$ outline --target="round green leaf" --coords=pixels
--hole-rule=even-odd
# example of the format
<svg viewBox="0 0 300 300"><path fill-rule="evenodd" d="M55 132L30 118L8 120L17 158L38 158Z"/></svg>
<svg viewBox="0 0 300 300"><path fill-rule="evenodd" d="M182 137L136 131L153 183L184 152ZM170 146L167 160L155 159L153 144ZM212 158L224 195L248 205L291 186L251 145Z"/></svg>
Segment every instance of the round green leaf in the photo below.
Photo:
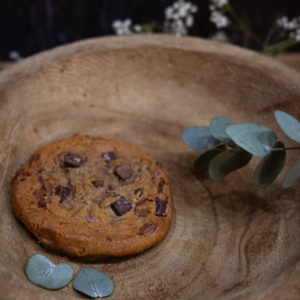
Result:
<svg viewBox="0 0 300 300"><path fill-rule="evenodd" d="M28 279L33 283L44 288L51 290L59 289L65 286L72 280L73 274L73 269L69 264L64 264L54 265L48 258L44 256L39 254L35 254L29 259L26 266L25 273Z"/></svg>
<svg viewBox="0 0 300 300"><path fill-rule="evenodd" d="M199 152L203 152L210 149L214 146L220 143L219 141L212 136L210 132L208 127L191 127L186 129L185 129L182 135L182 139L185 144L194 150Z"/></svg>
<svg viewBox="0 0 300 300"><path fill-rule="evenodd" d="M274 145L277 139L275 132L264 126L259 125L250 123L230 125L226 128L226 132L231 138L235 143L243 149L257 156L265 156L270 152L272 145Z"/></svg>
<svg viewBox="0 0 300 300"><path fill-rule="evenodd" d="M227 150L223 152L214 157L211 161L209 165L209 174L211 179L215 181L219 181L223 179L227 174L248 164L252 157L253 156L249 153L245 151L241 150L238 151L234 150Z"/></svg>
<svg viewBox="0 0 300 300"><path fill-rule="evenodd" d="M254 183L259 187L263 188L271 184L276 178L284 166L286 158L286 152L287 151L284 150L280 151L272 151L261 160L256 169L254 173ZM273 147L274 148L284 148L284 144L282 142L278 141Z"/></svg>
<svg viewBox="0 0 300 300"><path fill-rule="evenodd" d="M234 123L230 120L224 117L220 116L215 116L211 121L209 129L211 133L214 137L222 142L227 145L234 147L235 145L231 138L227 135L226 130L226 129L229 125L233 125Z"/></svg>
<svg viewBox="0 0 300 300"><path fill-rule="evenodd" d="M111 278L102 272L92 267L83 267L77 274L74 280L73 284L73 288L78 291L93 298L110 296L113 292L114 288L114 284Z"/></svg>
<svg viewBox="0 0 300 300"><path fill-rule="evenodd" d="M300 179L300 159L298 159L288 170L286 174L282 183L282 187L284 188L288 188L292 186L296 181Z"/></svg>
<svg viewBox="0 0 300 300"><path fill-rule="evenodd" d="M194 163L194 167L198 172L203 173L207 171L209 166L210 161L217 155L223 151L227 150L226 149L226 146L223 144L221 144L212 149L205 152L198 157Z"/></svg>
<svg viewBox="0 0 300 300"><path fill-rule="evenodd" d="M300 122L295 118L289 114L279 110L274 112L277 121L281 128L288 137L297 142L300 143Z"/></svg>

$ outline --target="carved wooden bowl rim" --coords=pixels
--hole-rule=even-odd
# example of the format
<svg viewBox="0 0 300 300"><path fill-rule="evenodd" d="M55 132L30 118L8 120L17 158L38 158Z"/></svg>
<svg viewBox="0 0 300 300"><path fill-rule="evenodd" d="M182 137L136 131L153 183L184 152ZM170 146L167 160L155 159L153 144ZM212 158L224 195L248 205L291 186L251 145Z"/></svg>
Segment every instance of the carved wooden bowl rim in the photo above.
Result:
<svg viewBox="0 0 300 300"><path fill-rule="evenodd" d="M234 195L224 194L224 204L219 201L220 196L214 190L220 191L235 181L234 176L223 183L213 184L205 177L200 178L201 184L197 185L198 180L189 167L196 155L179 142L181 131L186 127L195 124L195 116L190 120L182 119L176 122L174 116L170 116L164 123L163 112L157 112L160 130L154 132L154 136L159 139L159 146L165 146L175 158L168 161L168 154L161 154L161 158L166 160L166 168L176 183L174 188L175 216L171 231L165 240L156 247L136 257L103 261L98 264L116 280L117 289L111 299L134 299L152 295L153 299L228 299L274 299L275 294L290 299L298 299L300 293L298 286L300 279L299 271L300 265L297 256L299 248L296 233L297 213L300 209L295 199L299 193L299 188L294 188L285 194L278 188L255 192L255 197L268 198L264 203L257 203L251 198L252 192L239 194L237 188ZM238 97L245 97L245 103L241 102L241 109L251 108L251 101L255 102L254 95L263 100L262 94L269 88L259 84L258 76L264 82L284 90L283 95L290 99L281 100L268 89L268 93L275 99L262 103L261 115L263 123L268 123L272 116L272 109L285 109L291 113L295 112L299 118L300 74L274 59L230 45L198 38L161 35L139 35L127 37L108 37L85 40L43 52L23 60L0 73L0 107L6 109L10 95L29 78L36 78L39 73L47 76L48 68L59 66L60 62L71 61L74 56L81 59L90 55L96 62L102 54L117 53L126 61L133 59L120 52L138 56L146 66L148 59L157 63L160 58L153 55L160 53L165 64L169 60L169 66L173 77L167 85L168 92L172 93L172 89L185 90L185 83L195 96L199 92L211 98L222 93L218 86L226 87L226 76L239 80L234 75L235 70L249 80L241 90L237 85L237 92L231 91L236 100L228 104L227 113L235 106L233 114L238 111ZM257 222L264 222L268 216L274 214L279 216L279 230L288 228L281 225L280 210L288 206L287 213L284 217L288 225L289 217L293 220L290 240L277 242L281 236L275 235L274 244L278 247L290 242L295 252L290 259L283 262L273 256L283 254L277 249L269 262L278 260L279 268L274 268L272 277L261 265L261 282L255 281L251 274L251 254L255 258L253 264L264 261L255 257L253 245L257 246L264 241L263 233L255 232L255 217L258 216ZM13 244L14 234L12 228L3 229L0 235L5 236L5 229L12 236L7 238L6 244L0 247L1 258L0 263L0 292L8 299L15 299L21 296L26 300L35 296L39 299L54 299L77 298L71 287L54 293L42 290L30 284L25 278L23 271L25 258L15 255L15 260L20 269L17 275L10 271L15 267L10 267L8 242L10 238ZM223 230L222 226L234 226L241 220L252 225L251 232L237 231L239 256L231 256L233 268L222 271L222 261L213 261L222 256L229 248L218 254L209 248L209 230L215 230L216 226L211 224L214 218L218 218L217 223L218 230ZM196 73L195 69L181 71L176 65L184 68L184 55L193 62L198 58L202 59L207 71L211 65L211 72L208 76L209 92L205 88L205 82L200 90L189 81ZM12 145L8 145L9 132L5 132L5 120L2 120L0 132L4 150L8 146L20 161L8 163L16 170L21 161L17 138L12 139ZM186 199L186 203L182 202L184 190L190 187L203 194L211 203L204 200L203 211L199 216L196 211L194 216L191 206L201 209L201 205L192 199ZM125 120L135 134L141 138L143 128L147 129L156 122L150 118L148 123L141 123L141 129L134 128L134 115L132 120ZM14 220L7 204L1 206L5 211L5 220L9 221L8 226L19 226L17 237L21 236L21 225ZM208 241L202 248L193 240L198 233L189 229L190 224L203 227L199 239ZM144 272L144 291L141 278L136 279L133 273L143 267L140 262L149 263L150 273ZM0 176L3 201L9 201L9 180ZM150 144L150 138L144 141L136 139L137 143L159 157L161 152ZM26 232L24 243L25 249L33 249L43 251ZM180 169L193 184L181 185L180 179L176 180ZM173 264L181 260L185 268L180 269L180 265L174 267L167 264L167 259L163 252L167 252ZM51 253L43 252L57 263L69 261ZM203 106L205 115L203 119L206 123L210 118L213 111ZM165 138L162 132L173 125L175 136L169 135ZM166 269L166 282L161 282L159 272L163 265ZM130 264L133 272L127 279L121 277ZM239 218L226 222L221 218L229 213ZM222 235L215 235L215 239L231 239L236 241L233 236L226 236L223 231ZM150 69L142 75L154 79L154 84L159 85ZM268 202L272 196L278 197L276 209ZM13 109L7 110L8 119L18 108L16 104ZM246 182L251 177L241 171L239 175ZM72 261L76 272L83 264ZM177 141L177 150L169 147L170 142ZM213 91L213 74L219 79L215 83L216 91ZM253 99L247 100L247 83ZM189 97L186 103L200 107ZM172 286L170 279L174 272L177 277ZM117 139L123 135L112 130L106 132L116 134ZM126 279L131 284L136 283L136 292L133 286L126 286ZM190 213L191 220L186 220L183 213ZM167 103L172 104L171 95L163 94L168 98ZM173 107L175 114L181 112L182 108ZM3 169L7 175L12 176L6 165ZM154 66L158 70L164 74L164 67ZM244 183L243 187L246 191L252 184ZM183 238L187 238L185 247L180 244ZM186 237L184 230L191 234L192 238ZM256 276L260 276L257 265L255 267ZM197 80L206 80L203 73ZM93 105L86 112L93 114ZM127 139L134 143L134 134ZM0 166L6 162L0 157ZM183 94L173 96L178 100ZM175 170L172 170L172 163L176 163ZM115 111L108 112L113 118ZM160 93L165 91L162 83ZM184 204L190 205L186 212ZM181 231L176 235L177 225ZM259 121L259 116L254 116L255 121ZM26 239L31 239L28 248ZM200 261L206 256L205 264ZM230 79L228 84L235 85ZM90 66L92 72L98 72ZM35 253L26 253L26 257ZM241 261L241 270L237 261ZM196 254L194 247L199 247ZM266 263L265 269L271 267ZM191 62L188 67L194 68ZM220 82L224 75L224 83ZM157 98L161 95L153 93ZM243 208L247 215L243 216ZM187 116L182 112L183 119ZM117 101L111 105L117 106ZM97 115L91 116L97 120ZM220 100L217 104L222 107ZM242 73L249 72L249 76ZM253 165L248 168L253 169Z"/></svg>

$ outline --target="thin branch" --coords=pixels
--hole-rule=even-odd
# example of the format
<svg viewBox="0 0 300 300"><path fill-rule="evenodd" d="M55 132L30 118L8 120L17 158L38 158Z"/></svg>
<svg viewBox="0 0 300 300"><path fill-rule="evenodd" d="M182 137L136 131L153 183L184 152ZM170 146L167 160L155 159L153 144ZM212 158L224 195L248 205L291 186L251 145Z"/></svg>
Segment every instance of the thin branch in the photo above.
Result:
<svg viewBox="0 0 300 300"><path fill-rule="evenodd" d="M283 148L272 148L271 151L280 151L295 150L300 150L300 147L285 147Z"/></svg>
<svg viewBox="0 0 300 300"><path fill-rule="evenodd" d="M243 23L241 21L238 17L235 12L229 4L226 7L225 5L225 10L229 13L240 28L243 32L244 32L257 43L262 46L263 44L263 42L247 28L247 26Z"/></svg>

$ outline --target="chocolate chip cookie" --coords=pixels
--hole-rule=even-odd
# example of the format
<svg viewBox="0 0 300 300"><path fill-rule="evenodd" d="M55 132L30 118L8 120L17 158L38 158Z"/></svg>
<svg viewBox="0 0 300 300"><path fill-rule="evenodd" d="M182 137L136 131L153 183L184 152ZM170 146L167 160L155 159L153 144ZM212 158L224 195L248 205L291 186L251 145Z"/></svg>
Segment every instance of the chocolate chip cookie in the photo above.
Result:
<svg viewBox="0 0 300 300"><path fill-rule="evenodd" d="M158 243L166 234L170 226L172 217L172 199L168 178L161 164L143 150L135 146L113 139L75 135L71 138L54 142L39 149L31 156L29 160L17 173L12 183L11 196L12 209L15 215L39 241L46 248L75 257L79 257L91 260L104 256L120 256L138 253Z"/></svg>

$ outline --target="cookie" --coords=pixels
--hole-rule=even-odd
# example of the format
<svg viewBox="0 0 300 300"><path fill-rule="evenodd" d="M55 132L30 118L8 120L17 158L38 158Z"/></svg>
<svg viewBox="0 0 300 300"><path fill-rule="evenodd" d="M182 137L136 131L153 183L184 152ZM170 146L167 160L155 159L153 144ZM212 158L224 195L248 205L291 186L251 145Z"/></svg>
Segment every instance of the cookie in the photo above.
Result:
<svg viewBox="0 0 300 300"><path fill-rule="evenodd" d="M133 145L113 139L75 135L71 138L54 142L43 147L36 151L17 173L12 183L11 194L11 201L12 209L15 215L39 241L45 248L63 253L70 256L92 260L105 256L121 256L133 254L146 250L159 242L167 233L171 223L172 215L172 198L168 178L161 164L143 150Z"/></svg>

